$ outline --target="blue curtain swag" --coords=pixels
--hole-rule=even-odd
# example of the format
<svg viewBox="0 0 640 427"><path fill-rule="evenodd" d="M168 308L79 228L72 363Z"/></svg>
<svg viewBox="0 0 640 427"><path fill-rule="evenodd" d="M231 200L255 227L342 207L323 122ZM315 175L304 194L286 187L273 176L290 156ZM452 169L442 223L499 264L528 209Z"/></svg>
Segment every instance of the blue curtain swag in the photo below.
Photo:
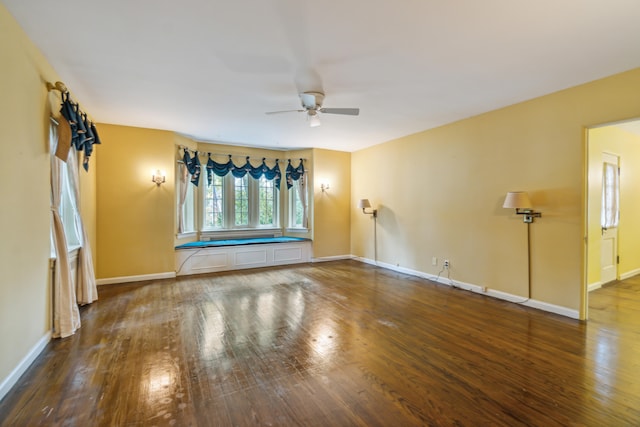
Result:
<svg viewBox="0 0 640 427"><path fill-rule="evenodd" d="M247 156L244 165L238 166L233 163L231 154L226 163L218 163L211 158L211 153L208 153L208 159L206 164L207 182L209 186L212 184L213 174L223 177L230 173L237 178L241 178L248 174L255 179L259 179L264 176L268 180L274 180L275 187L279 190L282 176L279 164L279 159L276 159L276 164L270 169L265 162L266 158L262 158L261 164L255 167L251 165L249 156ZM191 177L191 183L198 187L202 166L196 150L192 158L189 154L189 150L185 148L184 150L183 161ZM297 167L293 167L289 158L287 167L285 171L285 176L288 190L293 186L293 182L303 177L304 173L303 159L300 159L300 163Z"/></svg>
<svg viewBox="0 0 640 427"><path fill-rule="evenodd" d="M69 124L71 132L71 144L75 147L78 152L84 152L82 166L87 172L89 168L89 159L93 151L93 145L101 143L95 124L87 118L87 114L81 111L78 104L73 102L70 97L69 93L61 90L62 101L60 113L66 119Z"/></svg>

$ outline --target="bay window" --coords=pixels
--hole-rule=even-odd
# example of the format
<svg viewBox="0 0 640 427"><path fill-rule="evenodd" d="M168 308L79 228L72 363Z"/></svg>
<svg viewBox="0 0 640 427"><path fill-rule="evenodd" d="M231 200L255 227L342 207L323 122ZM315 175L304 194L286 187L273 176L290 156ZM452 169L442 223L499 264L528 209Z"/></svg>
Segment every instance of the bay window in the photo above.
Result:
<svg viewBox="0 0 640 427"><path fill-rule="evenodd" d="M185 231L190 230L192 224L195 231L207 233L240 230L244 232L254 230L268 230L280 228L280 205L283 200L280 193L280 182L285 182L277 158L272 167L267 166L265 157L258 166L254 166L247 156L244 165L235 165L230 155L226 163L217 163L208 152L208 161L202 164L198 153L184 148L184 155L178 159L178 165L186 171L182 183L189 182L189 189L184 198L178 197L179 211L182 211L182 221ZM285 227L298 228L306 228L306 176L301 158L299 166L293 167L289 159L286 171L287 194L291 197L287 204L291 207L283 214ZM178 194L184 194L184 187L177 187ZM193 209L194 215L189 215L188 209ZM194 219L192 223L188 223L190 218ZM179 201L184 199L183 206Z"/></svg>
<svg viewBox="0 0 640 427"><path fill-rule="evenodd" d="M229 174L223 177L212 175L212 185L205 185L202 191L203 203L202 213L203 217L203 231L216 231L238 229L269 228L279 228L279 193L273 181L262 177L258 179L251 178L248 174L240 178Z"/></svg>

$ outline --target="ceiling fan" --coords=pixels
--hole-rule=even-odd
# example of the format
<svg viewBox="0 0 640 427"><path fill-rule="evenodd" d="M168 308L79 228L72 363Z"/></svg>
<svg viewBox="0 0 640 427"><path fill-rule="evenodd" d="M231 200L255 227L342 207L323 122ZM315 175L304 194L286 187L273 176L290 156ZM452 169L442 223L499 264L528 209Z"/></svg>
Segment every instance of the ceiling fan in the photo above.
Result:
<svg viewBox="0 0 640 427"><path fill-rule="evenodd" d="M315 127L320 126L320 113L325 114L331 114L350 115L355 116L359 115L359 108L326 108L322 107L325 94L321 92L304 92L299 94L299 95L303 109L267 112L268 115L292 112L302 112L306 113L310 126Z"/></svg>

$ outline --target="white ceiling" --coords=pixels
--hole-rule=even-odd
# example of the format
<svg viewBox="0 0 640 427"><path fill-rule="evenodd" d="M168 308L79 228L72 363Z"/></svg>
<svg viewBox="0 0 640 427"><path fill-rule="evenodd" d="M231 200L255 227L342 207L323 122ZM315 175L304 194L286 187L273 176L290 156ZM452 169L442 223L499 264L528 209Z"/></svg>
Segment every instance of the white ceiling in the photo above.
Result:
<svg viewBox="0 0 640 427"><path fill-rule="evenodd" d="M403 0L235 0L120 0L98 1L74 0L1 0L48 59L84 109L98 122L172 130L203 140L274 148L315 147L352 151L640 66L640 0ZM361 107L360 117L322 115L322 126L310 129L303 113L264 115L268 111L300 108L298 92L323 89L326 94L324 107Z"/></svg>
<svg viewBox="0 0 640 427"><path fill-rule="evenodd" d="M627 121L629 122L619 123L615 124L615 126L621 129L634 134L640 136L640 121Z"/></svg>

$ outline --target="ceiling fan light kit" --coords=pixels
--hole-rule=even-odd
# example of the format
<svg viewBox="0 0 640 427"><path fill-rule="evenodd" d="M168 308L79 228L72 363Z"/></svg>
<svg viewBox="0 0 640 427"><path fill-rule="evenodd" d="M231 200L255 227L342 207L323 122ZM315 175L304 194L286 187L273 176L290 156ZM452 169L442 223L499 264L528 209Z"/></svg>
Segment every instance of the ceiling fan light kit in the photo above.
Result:
<svg viewBox="0 0 640 427"><path fill-rule="evenodd" d="M310 127L315 127L320 126L320 113L327 114L350 115L355 116L359 115L359 108L323 108L322 105L324 100L325 94L321 92L304 92L299 94L303 110L292 110L268 112L265 114L274 114L292 112L302 112L306 113Z"/></svg>
<svg viewBox="0 0 640 427"><path fill-rule="evenodd" d="M315 110L308 110L307 115L310 127L316 127L320 126L321 122L320 123L319 113Z"/></svg>

